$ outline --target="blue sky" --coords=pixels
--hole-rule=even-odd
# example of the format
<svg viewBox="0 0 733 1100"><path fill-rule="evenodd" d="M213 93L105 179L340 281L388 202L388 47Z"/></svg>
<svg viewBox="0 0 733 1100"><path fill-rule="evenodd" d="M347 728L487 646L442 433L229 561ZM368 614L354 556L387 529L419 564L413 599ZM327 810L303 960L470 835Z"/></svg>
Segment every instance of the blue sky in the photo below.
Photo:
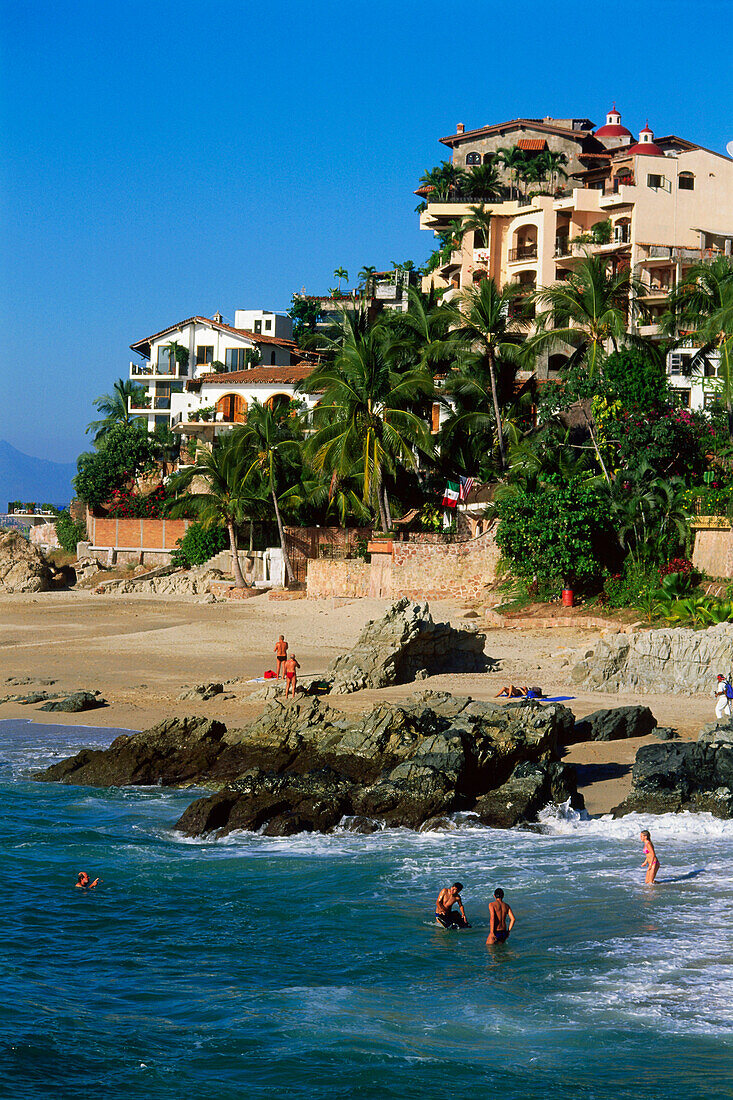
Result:
<svg viewBox="0 0 733 1100"><path fill-rule="evenodd" d="M287 309L294 289L326 293L340 264L354 276L362 266L427 256L431 239L418 229L413 190L421 173L449 152L437 140L463 121L468 128L523 115L588 116L600 125L613 98L632 132L648 121L657 134L674 132L721 152L733 135L733 75L724 60L733 6L726 0L617 2L595 9L584 2L500 4L477 0L464 6L411 0L253 4L245 0L132 0L62 3L0 0L0 111L4 136L0 175L3 270L0 274L0 317L3 335L0 437L29 454L69 462L89 443L83 429L94 414L90 400L127 374L130 342L195 313L233 315L235 307Z"/></svg>

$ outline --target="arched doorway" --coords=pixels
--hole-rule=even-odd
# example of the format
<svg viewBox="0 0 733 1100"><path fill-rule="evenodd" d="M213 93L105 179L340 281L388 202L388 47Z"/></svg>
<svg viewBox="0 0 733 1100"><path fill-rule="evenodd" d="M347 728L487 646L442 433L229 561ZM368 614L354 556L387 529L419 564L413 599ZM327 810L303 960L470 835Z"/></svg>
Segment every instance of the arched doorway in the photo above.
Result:
<svg viewBox="0 0 733 1100"><path fill-rule="evenodd" d="M246 419L247 409L247 402L241 395L233 393L228 393L221 397L216 403L216 420L221 422L232 423L244 423Z"/></svg>
<svg viewBox="0 0 733 1100"><path fill-rule="evenodd" d="M292 398L290 394L284 393L276 393L269 396L264 404L271 409L273 413L284 412L288 410Z"/></svg>

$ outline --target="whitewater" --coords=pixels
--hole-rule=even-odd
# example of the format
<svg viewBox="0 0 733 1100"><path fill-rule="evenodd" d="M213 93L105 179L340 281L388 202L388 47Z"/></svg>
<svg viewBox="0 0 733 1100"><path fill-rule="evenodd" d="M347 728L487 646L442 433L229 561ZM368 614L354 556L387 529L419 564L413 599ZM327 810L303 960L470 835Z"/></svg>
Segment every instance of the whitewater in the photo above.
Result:
<svg viewBox="0 0 733 1100"><path fill-rule="evenodd" d="M419 834L392 829L366 837L345 832L280 839L244 834L194 842L177 835L172 826L197 792L158 788L106 790L34 783L29 774L85 745L106 746L116 730L2 721L0 728L0 944L0 1083L0 1094L30 1100L88 1095L147 1098L419 1098L441 1093L473 1100L498 1090L507 1100L581 1100L733 1097L733 870L730 859L733 825L702 814L590 820L565 809L546 810L537 829L494 831L459 816L452 831ZM457 878L472 929L448 934L431 920L437 893ZM488 901L500 884L518 919L509 943L487 949ZM650 828L661 863L657 887L644 886L639 828ZM104 880L93 893L73 888L79 869Z"/></svg>

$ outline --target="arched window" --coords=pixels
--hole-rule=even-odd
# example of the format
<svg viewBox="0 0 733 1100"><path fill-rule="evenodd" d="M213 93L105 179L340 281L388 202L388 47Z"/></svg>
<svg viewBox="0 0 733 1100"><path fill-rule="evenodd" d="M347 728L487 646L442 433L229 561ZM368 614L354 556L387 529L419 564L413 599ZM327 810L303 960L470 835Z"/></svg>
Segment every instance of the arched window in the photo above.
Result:
<svg viewBox="0 0 733 1100"><path fill-rule="evenodd" d="M270 361L272 366L276 365L276 351L272 349L271 354L271 359Z"/></svg>
<svg viewBox="0 0 733 1100"><path fill-rule="evenodd" d="M481 164L481 155L477 152L469 152L466 157L466 166L475 166Z"/></svg>
<svg viewBox="0 0 733 1100"><path fill-rule="evenodd" d="M694 173L687 171L680 172L678 180L678 185L679 189L694 190Z"/></svg>
<svg viewBox="0 0 733 1100"><path fill-rule="evenodd" d="M488 165L493 163L495 158L494 154L490 153L485 153L483 156L483 164Z"/></svg>
<svg viewBox="0 0 733 1100"><path fill-rule="evenodd" d="M247 402L240 394L230 393L221 397L216 403L216 420L227 423L244 423L246 419L247 407Z"/></svg>

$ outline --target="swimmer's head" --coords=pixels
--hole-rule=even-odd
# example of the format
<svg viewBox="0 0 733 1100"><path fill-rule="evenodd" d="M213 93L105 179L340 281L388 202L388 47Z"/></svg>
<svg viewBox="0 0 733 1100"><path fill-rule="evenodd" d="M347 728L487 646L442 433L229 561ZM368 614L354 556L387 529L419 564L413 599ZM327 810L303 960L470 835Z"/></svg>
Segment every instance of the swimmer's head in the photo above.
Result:
<svg viewBox="0 0 733 1100"><path fill-rule="evenodd" d="M718 674L717 679L719 680L717 681L722 681L726 678L722 675Z"/></svg>
<svg viewBox="0 0 733 1100"><path fill-rule="evenodd" d="M89 877L87 872L82 871L78 873L78 881L80 882L88 878Z"/></svg>
<svg viewBox="0 0 733 1100"><path fill-rule="evenodd" d="M497 888L494 892L494 897L501 901L504 897L504 892L502 888Z"/></svg>
<svg viewBox="0 0 733 1100"><path fill-rule="evenodd" d="M647 830L642 830L640 834L641 838L648 840L650 840L650 832Z"/></svg>
<svg viewBox="0 0 733 1100"><path fill-rule="evenodd" d="M462 883L458 882L454 882L451 888L452 890L460 893L462 891L463 887Z"/></svg>

